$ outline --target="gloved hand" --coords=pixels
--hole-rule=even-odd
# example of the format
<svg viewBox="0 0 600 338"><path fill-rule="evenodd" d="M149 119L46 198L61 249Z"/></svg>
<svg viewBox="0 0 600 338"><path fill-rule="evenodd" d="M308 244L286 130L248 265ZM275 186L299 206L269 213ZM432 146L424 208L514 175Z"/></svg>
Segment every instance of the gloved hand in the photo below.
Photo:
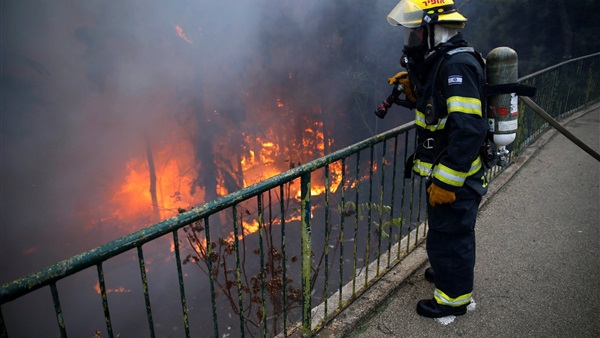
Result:
<svg viewBox="0 0 600 338"><path fill-rule="evenodd" d="M398 84L398 83L402 84L404 89L404 93L408 101L412 103L416 103L417 100L412 90L411 84L406 71L402 71L397 73L397 74L390 78L388 78L388 83L391 85Z"/></svg>
<svg viewBox="0 0 600 338"><path fill-rule="evenodd" d="M436 185L432 182L427 191L429 194L429 202L431 206L435 206L437 204L453 203L456 199L455 193L444 189Z"/></svg>

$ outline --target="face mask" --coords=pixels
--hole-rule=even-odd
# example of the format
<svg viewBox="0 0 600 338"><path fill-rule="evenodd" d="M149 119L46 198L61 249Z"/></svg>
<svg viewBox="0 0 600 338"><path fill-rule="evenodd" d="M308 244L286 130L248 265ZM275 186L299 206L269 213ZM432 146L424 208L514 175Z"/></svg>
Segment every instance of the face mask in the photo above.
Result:
<svg viewBox="0 0 600 338"><path fill-rule="evenodd" d="M411 29L405 28L404 41L404 47L403 51L404 55L402 59L408 59L407 62L419 63L424 60L426 54L429 48L427 43L428 33L428 28L423 26Z"/></svg>
<svg viewBox="0 0 600 338"><path fill-rule="evenodd" d="M409 48L413 48L418 47L422 45L426 36L426 27L420 26L420 27L409 29L411 28L404 28L404 46Z"/></svg>

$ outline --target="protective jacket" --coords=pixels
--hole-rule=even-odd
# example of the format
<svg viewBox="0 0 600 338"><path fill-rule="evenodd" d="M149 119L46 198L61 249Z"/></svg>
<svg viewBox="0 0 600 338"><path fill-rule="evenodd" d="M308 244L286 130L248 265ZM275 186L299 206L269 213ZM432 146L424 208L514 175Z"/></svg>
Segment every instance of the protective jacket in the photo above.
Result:
<svg viewBox="0 0 600 338"><path fill-rule="evenodd" d="M484 80L483 59L467 45L459 34L439 46L420 63L409 66L409 76L417 94L416 117L418 145L414 157L413 170L419 175L429 177L434 184L456 194L456 201L433 206L428 204L428 229L426 249L431 266L435 272L435 285L434 298L438 304L459 307L470 303L472 298L475 258L475 225L479 203L487 188L482 161L479 155L480 148L486 136L488 126L482 114Z"/></svg>
<svg viewBox="0 0 600 338"><path fill-rule="evenodd" d="M416 117L418 146L414 155L413 169L418 175L431 178L435 184L449 191L458 192L465 184L482 196L487 190L482 161L479 155L479 151L487 132L487 124L482 115L482 103L484 83L483 60L472 48L468 47L459 33L448 41L437 46L433 52L420 63L412 67L409 72L411 82L417 94Z"/></svg>

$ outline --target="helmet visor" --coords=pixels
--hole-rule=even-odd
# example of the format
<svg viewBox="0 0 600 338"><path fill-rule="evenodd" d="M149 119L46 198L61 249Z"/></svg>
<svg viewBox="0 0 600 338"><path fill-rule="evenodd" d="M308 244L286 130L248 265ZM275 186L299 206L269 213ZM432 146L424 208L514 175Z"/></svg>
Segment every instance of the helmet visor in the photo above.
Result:
<svg viewBox="0 0 600 338"><path fill-rule="evenodd" d="M419 47L423 45L424 41L427 37L425 32L426 30L424 26L420 26L415 28L404 28L404 46L410 48Z"/></svg>
<svg viewBox="0 0 600 338"><path fill-rule="evenodd" d="M388 15L387 18L388 23L394 26L400 25L409 28L413 28L417 27L422 26L423 10L414 3L410 1L401 0Z"/></svg>

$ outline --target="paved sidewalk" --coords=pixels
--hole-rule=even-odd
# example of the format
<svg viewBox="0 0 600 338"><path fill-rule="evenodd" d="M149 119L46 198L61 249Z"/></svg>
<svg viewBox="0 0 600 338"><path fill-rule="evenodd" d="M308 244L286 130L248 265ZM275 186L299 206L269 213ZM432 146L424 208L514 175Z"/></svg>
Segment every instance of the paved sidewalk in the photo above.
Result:
<svg viewBox="0 0 600 338"><path fill-rule="evenodd" d="M474 310L461 317L438 320L419 317L414 310L418 300L432 297L433 285L424 281L423 272L428 263L422 259L418 261L417 270L388 296L369 317L352 326L351 338L391 337L600 337L600 163L557 132L551 130L531 146L520 160L490 185L498 191L491 191L480 212L477 225L477 264L475 273ZM600 108L596 107L589 112L578 115L565 124L566 128L596 151L600 152ZM341 336L341 332L331 329L337 325L332 322L317 337ZM343 311L340 317L350 317Z"/></svg>

